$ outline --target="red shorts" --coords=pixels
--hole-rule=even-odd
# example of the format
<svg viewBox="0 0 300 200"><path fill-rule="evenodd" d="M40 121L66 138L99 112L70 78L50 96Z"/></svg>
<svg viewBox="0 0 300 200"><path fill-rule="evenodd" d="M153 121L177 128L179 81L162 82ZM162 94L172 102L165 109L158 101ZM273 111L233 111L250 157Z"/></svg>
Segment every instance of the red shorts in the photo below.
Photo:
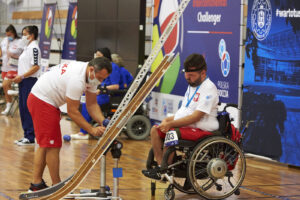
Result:
<svg viewBox="0 0 300 200"><path fill-rule="evenodd" d="M35 96L31 93L30 93L27 101L27 105L33 121L34 129L37 142L38 143L40 147L47 148L53 147L58 148L62 147L62 139L60 125L60 110L57 108L41 100Z"/></svg>
<svg viewBox="0 0 300 200"><path fill-rule="evenodd" d="M180 127L179 130L180 134L179 139L185 140L196 141L201 138L207 136L212 135L213 133L206 131L204 131L198 128L184 127ZM159 129L157 128L158 133L160 137L164 139L166 135L166 133L164 133ZM175 129L170 129L173 130L177 130Z"/></svg>
<svg viewBox="0 0 300 200"><path fill-rule="evenodd" d="M2 79L7 78L8 79L12 79L16 77L17 75L17 71L10 71L6 72L3 72L1 73Z"/></svg>

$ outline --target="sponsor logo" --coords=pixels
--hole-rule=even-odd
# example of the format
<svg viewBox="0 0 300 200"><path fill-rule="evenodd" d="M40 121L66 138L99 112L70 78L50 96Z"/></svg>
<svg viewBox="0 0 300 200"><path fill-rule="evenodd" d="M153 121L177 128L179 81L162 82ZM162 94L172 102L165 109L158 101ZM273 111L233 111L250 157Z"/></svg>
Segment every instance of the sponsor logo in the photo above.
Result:
<svg viewBox="0 0 300 200"><path fill-rule="evenodd" d="M272 11L271 4L269 0L254 0L254 1L251 12L251 24L252 30L256 38L261 41L265 39L268 35L271 27L272 19Z"/></svg>
<svg viewBox="0 0 300 200"><path fill-rule="evenodd" d="M228 52L226 50L226 43L224 39L221 39L219 43L218 51L219 53L219 57L221 60L221 71L224 77L227 77L229 75L230 69L230 56Z"/></svg>

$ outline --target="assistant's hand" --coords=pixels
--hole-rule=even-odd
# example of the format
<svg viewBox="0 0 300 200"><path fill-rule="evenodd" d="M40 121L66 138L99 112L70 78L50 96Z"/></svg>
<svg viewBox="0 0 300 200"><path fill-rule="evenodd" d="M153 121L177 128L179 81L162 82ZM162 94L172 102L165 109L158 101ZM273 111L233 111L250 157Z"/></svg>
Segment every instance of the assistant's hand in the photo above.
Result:
<svg viewBox="0 0 300 200"><path fill-rule="evenodd" d="M96 127L93 127L92 130L91 134L94 136L102 136L103 132L104 134L105 128L106 127L100 126Z"/></svg>
<svg viewBox="0 0 300 200"><path fill-rule="evenodd" d="M22 76L18 76L20 75L16 76L13 80L14 83L20 83L22 80Z"/></svg>

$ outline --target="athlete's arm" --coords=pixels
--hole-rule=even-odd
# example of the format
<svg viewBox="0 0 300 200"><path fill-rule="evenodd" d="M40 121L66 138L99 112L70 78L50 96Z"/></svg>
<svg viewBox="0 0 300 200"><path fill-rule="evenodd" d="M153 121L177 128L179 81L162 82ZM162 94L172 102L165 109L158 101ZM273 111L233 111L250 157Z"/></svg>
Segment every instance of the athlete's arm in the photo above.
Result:
<svg viewBox="0 0 300 200"><path fill-rule="evenodd" d="M96 93L91 93L93 92L86 91L86 107L90 116L99 124L102 125L102 121L105 119L103 115L100 107L97 102L97 97Z"/></svg>
<svg viewBox="0 0 300 200"><path fill-rule="evenodd" d="M66 98L67 108L67 112L69 116L77 125L85 130L91 134L95 136L101 136L103 133L105 129L105 127L92 127L92 125L87 122L81 114L78 108L79 108L80 102L79 100L73 100L67 97Z"/></svg>
<svg viewBox="0 0 300 200"><path fill-rule="evenodd" d="M205 114L205 113L198 110L197 110L192 113L192 114L176 120L168 121L163 121L158 127L161 131L166 132L170 130L172 128L181 127L189 125L199 121Z"/></svg>

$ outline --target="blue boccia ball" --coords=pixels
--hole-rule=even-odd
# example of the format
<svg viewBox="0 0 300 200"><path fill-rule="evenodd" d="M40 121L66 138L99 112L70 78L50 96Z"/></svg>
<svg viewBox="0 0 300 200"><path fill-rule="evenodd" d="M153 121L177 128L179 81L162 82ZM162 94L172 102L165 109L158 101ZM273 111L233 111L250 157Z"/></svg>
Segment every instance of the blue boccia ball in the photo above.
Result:
<svg viewBox="0 0 300 200"><path fill-rule="evenodd" d="M109 124L110 120L106 119L104 119L102 123L105 128L108 124Z"/></svg>
<svg viewBox="0 0 300 200"><path fill-rule="evenodd" d="M71 140L71 136L69 135L64 135L63 137L64 141L70 142L69 141Z"/></svg>

